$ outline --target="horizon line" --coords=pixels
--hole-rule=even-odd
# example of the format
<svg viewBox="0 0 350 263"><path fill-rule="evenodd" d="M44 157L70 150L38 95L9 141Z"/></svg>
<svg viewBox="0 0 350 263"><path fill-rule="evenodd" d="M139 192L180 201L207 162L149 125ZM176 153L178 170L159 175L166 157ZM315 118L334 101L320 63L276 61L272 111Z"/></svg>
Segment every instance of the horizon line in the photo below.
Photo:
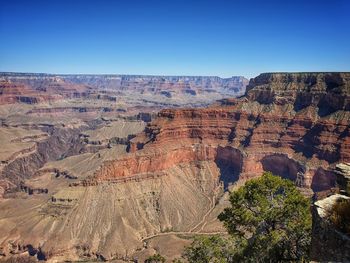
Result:
<svg viewBox="0 0 350 263"><path fill-rule="evenodd" d="M0 71L0 75L7 74L33 74L37 75L60 76L78 76L76 75L85 76L132 76L155 77L199 77L216 78L227 79L235 77L240 77L244 78L248 80L252 78L258 77L259 75L268 74L305 74L326 73L350 73L350 71L274 71L262 72L255 76L250 78L243 75L231 75L230 77L226 77L215 75L189 75L183 74L185 75L159 74L137 74L131 73L133 74L117 73L54 73L42 72L8 71Z"/></svg>

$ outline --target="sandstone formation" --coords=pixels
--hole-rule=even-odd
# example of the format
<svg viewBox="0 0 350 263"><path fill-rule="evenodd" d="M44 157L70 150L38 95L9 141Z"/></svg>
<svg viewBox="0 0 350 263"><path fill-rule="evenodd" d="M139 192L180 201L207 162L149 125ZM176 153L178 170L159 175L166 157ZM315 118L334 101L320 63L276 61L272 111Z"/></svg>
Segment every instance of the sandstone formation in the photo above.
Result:
<svg viewBox="0 0 350 263"><path fill-rule="evenodd" d="M36 104L40 102L71 98L83 96L88 93L90 88L86 86L69 83L57 77L51 76L44 77L39 75L37 76L30 76L6 73L0 73L0 104L24 103L29 104Z"/></svg>
<svg viewBox="0 0 350 263"><path fill-rule="evenodd" d="M220 168L222 162L224 169L229 167L235 175L227 179L226 184L241 180L245 180L260 175L265 169L295 181L300 187L318 192L335 187L335 174L330 168L338 162L350 161L350 73L268 73L251 80L247 88L247 96L240 99L226 100L205 109L177 109L161 110L157 119L146 127L145 132L132 140L130 151L135 153L124 158L106 163L86 184L114 180L148 172L154 173L182 163L201 161L215 162Z"/></svg>
<svg viewBox="0 0 350 263"><path fill-rule="evenodd" d="M189 236L223 232L222 226L215 220L217 215L226 204L222 193L267 170L294 181L306 195L324 192L336 186L337 176L335 167L339 162L350 162L350 73L265 73L251 80L247 88L246 96L236 99L223 99L235 84L243 85L244 80L188 77L101 76L61 76L65 82L84 86L90 94L82 99L88 101L94 97L92 105L82 104L82 100L75 98L73 104L63 104L60 100L38 107L27 105L17 112L26 116L25 120L13 115L2 120L6 125L11 126L25 123L29 127L34 122L47 125L46 115L54 120L54 126L40 126L50 137L35 144L39 147L35 154L25 157L22 162L10 162L1 177L20 187L24 192L0 201L0 255L6 258L16 254L28 253L38 258L53 261L76 260L130 260L148 250L157 251L155 247L148 247L158 238L181 239L180 235ZM218 86L221 91L218 102L206 108L178 108L178 106L192 106L190 99L184 104L184 98L191 98L200 103L208 102L208 94L219 95L211 90ZM148 122L143 132L136 135L118 124L143 118ZM150 121L151 111L142 110L153 95L152 107L172 106L177 108L160 110L155 120ZM114 89L118 85L117 92L126 98L133 107L126 107L111 99L117 97ZM139 98L130 96L129 90L144 93ZM131 110L142 114L119 116ZM44 150L52 147L58 148L53 153ZM31 81L25 80L21 85L30 85ZM105 91L95 95L95 88ZM201 93L207 100L199 100Z"/></svg>

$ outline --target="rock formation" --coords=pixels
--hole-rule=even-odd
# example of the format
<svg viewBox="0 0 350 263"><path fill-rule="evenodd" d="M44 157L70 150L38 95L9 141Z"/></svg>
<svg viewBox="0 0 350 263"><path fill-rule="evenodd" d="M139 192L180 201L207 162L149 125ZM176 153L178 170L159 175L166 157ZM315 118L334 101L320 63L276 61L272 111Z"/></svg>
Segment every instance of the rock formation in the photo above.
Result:
<svg viewBox="0 0 350 263"><path fill-rule="evenodd" d="M340 193L350 195L350 163L341 163L337 165L336 164L335 171L337 179L337 184L339 187Z"/></svg>
<svg viewBox="0 0 350 263"><path fill-rule="evenodd" d="M350 237L349 233L345 233L335 225L330 218L335 203L347 200L350 201L350 190L349 186L350 172L350 163L341 163L335 166L335 171L337 175L337 182L339 189L341 189L340 193L334 194L316 202L315 203L312 210L313 214L312 246L312 250L311 252L312 258L318 262L326 262L330 261L335 262L350 262Z"/></svg>
<svg viewBox="0 0 350 263"><path fill-rule="evenodd" d="M206 104L212 102L209 96L217 99L225 97L230 97L244 94L245 88L249 81L243 77L219 78L220 77L184 76L153 76L131 75L65 75L43 74L17 73L0 73L0 104L22 103L33 104L45 101L53 101L55 100L85 98L103 100L115 102L121 97L125 97L129 100L128 96L133 95L134 99L138 96L140 101L148 103L146 95L159 97L158 103L169 103L170 98L173 104L180 104L184 98L189 103L192 98L194 104L199 103ZM151 98L148 99L154 103Z"/></svg>
<svg viewBox="0 0 350 263"><path fill-rule="evenodd" d="M104 162L91 155L82 163L86 166L94 162L99 166L93 171L62 176L57 176L56 166L52 165L36 173L37 178L19 178L27 181L28 189L47 189L48 193L34 194L19 201L8 199L0 203L0 211L6 211L0 217L0 254L6 256L27 252L42 259L62 260L99 259L131 259L134 254L147 249L147 239L168 234L191 234L216 233L222 231L222 226L215 224L216 215L225 204L220 197L225 189L230 188L232 184L239 184L268 170L282 177L292 179L306 195L326 191L336 186L337 176L334 168L340 162L350 162L350 109L349 105L350 87L350 73L265 73L251 80L248 86L246 96L236 99L222 99L208 108L181 108L160 110L156 119L148 123L144 131L129 141L128 136L128 153L118 154ZM104 79L94 76L66 76L65 81L79 85L86 82L92 90L97 86L105 89L105 96L119 83L119 92L136 89L142 90L146 98L149 93L168 99L174 99L177 92L192 97L204 92L203 88L193 88L197 85L212 87L218 84L224 91L237 84L234 79L224 80L215 78L159 77L127 77L110 76ZM64 164L74 166L81 155L63 160ZM62 148L62 152L79 150ZM83 142L88 141L84 136ZM29 85L27 81L22 85Z"/></svg>
<svg viewBox="0 0 350 263"><path fill-rule="evenodd" d="M90 88L83 85L79 85L67 82L62 79L53 76L29 75L5 73L0 73L0 104L10 104L17 103L36 104L41 102L78 97L86 95L89 92Z"/></svg>
<svg viewBox="0 0 350 263"><path fill-rule="evenodd" d="M223 158L236 175L228 179L231 183L237 180L245 180L260 175L265 169L295 181L298 186L318 192L335 186L335 174L330 168L338 162L350 161L350 73L265 73L251 80L247 88L247 96L239 99L226 100L205 109L177 109L161 110L157 119L146 127L145 132L132 140L129 151L134 153L124 158L106 163L87 183L112 180L149 172L154 173L182 163L189 163L197 161L211 161L219 165Z"/></svg>

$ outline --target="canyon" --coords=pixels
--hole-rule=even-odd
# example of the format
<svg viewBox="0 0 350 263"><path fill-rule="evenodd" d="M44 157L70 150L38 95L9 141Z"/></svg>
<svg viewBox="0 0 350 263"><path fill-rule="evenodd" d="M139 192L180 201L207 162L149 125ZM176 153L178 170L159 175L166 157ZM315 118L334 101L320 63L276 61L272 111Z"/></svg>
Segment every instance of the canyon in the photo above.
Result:
<svg viewBox="0 0 350 263"><path fill-rule="evenodd" d="M304 194L316 199L333 191L336 186L336 168L338 164L350 162L350 73L264 73L248 81L242 77L223 79L216 77L181 77L106 75L58 75L15 73L1 73L0 78L0 115L2 123L0 137L5 147L1 153L0 196L0 256L4 259L28 254L34 258L54 262L82 260L143 260L157 251L172 259L178 257L194 235L226 233L216 217L228 203L228 192L267 171L293 181Z"/></svg>
<svg viewBox="0 0 350 263"><path fill-rule="evenodd" d="M141 173L161 171L177 164L186 162L209 161L228 166L239 173L239 180L246 180L259 175L264 171L271 171L275 174L296 181L298 186L318 192L334 187L335 177L329 170L336 162L350 162L349 151L350 147L349 128L350 121L349 75L345 74L264 74L252 80L247 88L247 96L239 99L224 100L205 109L173 109L160 111L156 120L148 124L144 132L131 140L129 152L136 152L128 157L106 164L90 179L98 181L107 181Z"/></svg>
<svg viewBox="0 0 350 263"><path fill-rule="evenodd" d="M0 73L0 104L24 103L31 104L37 104L41 102L53 102L61 100L74 99L88 99L92 100L103 109L102 106L106 107L105 111L112 111L123 112L132 107L153 107L157 109L166 106L170 107L181 106L204 106L210 104L213 100L231 96L243 95L245 91L245 87L249 81L243 77L234 77L228 78L193 76L160 76L126 75L58 75L52 74L10 73ZM92 107L87 107L87 109L82 108L81 111L95 109ZM50 107L51 111L55 111L55 107ZM63 109L59 107L58 111Z"/></svg>

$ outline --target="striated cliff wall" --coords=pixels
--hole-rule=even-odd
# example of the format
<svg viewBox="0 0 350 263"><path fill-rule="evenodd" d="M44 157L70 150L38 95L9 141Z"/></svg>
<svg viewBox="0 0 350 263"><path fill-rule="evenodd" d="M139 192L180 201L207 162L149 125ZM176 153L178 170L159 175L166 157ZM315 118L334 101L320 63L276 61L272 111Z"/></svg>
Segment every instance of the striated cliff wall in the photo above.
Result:
<svg viewBox="0 0 350 263"><path fill-rule="evenodd" d="M128 103L134 102L136 96L140 101L147 102L147 96L157 96L169 107L171 103L178 104L185 99L190 100L199 97L197 103L210 103L217 98L236 96L242 95L249 81L243 77L235 77L227 78L199 76L153 76L131 75L69 75L47 74L21 73L12 73L0 72L0 104L10 104L17 103L36 104L42 102L78 98L98 100L104 100L114 102L118 101L121 97L125 97L129 100Z"/></svg>
<svg viewBox="0 0 350 263"><path fill-rule="evenodd" d="M266 170L292 180L307 194L327 190L335 186L336 175L333 169L338 162L350 162L350 148L349 73L268 73L251 80L245 97L237 99L225 99L207 108L189 109L169 109L160 111L156 119L148 123L144 131L131 140L128 153L105 163L92 175L68 182L52 178L52 187L49 191L50 197L39 195L23 199L18 204L12 198L0 203L0 208L7 213L0 216L1 224L0 254L5 257L29 251L38 257L55 261L90 259L131 259L134 251L144 251L147 245L143 241L169 232L191 234L222 231L215 223L216 214L225 206L224 201L218 199L222 190L221 180L226 189L233 183L240 183L257 176Z"/></svg>
<svg viewBox="0 0 350 263"><path fill-rule="evenodd" d="M336 162L350 162L350 95L350 73L265 73L251 80L244 98L223 101L205 109L173 109L163 110L158 114L158 118L147 126L144 133L133 139L129 150L133 153L124 158L107 163L89 180L94 181L102 181L149 172L161 171L179 163L186 163L198 160L216 161L222 158L218 147L229 147L242 155L242 163L239 169L236 164L231 166L232 174L239 170L239 178L243 180L258 176L265 170L269 170L284 177L295 180L298 186L318 191L326 190L335 186L335 175L330 169ZM237 163L236 156L231 158L231 163ZM238 179L232 177L232 181Z"/></svg>

